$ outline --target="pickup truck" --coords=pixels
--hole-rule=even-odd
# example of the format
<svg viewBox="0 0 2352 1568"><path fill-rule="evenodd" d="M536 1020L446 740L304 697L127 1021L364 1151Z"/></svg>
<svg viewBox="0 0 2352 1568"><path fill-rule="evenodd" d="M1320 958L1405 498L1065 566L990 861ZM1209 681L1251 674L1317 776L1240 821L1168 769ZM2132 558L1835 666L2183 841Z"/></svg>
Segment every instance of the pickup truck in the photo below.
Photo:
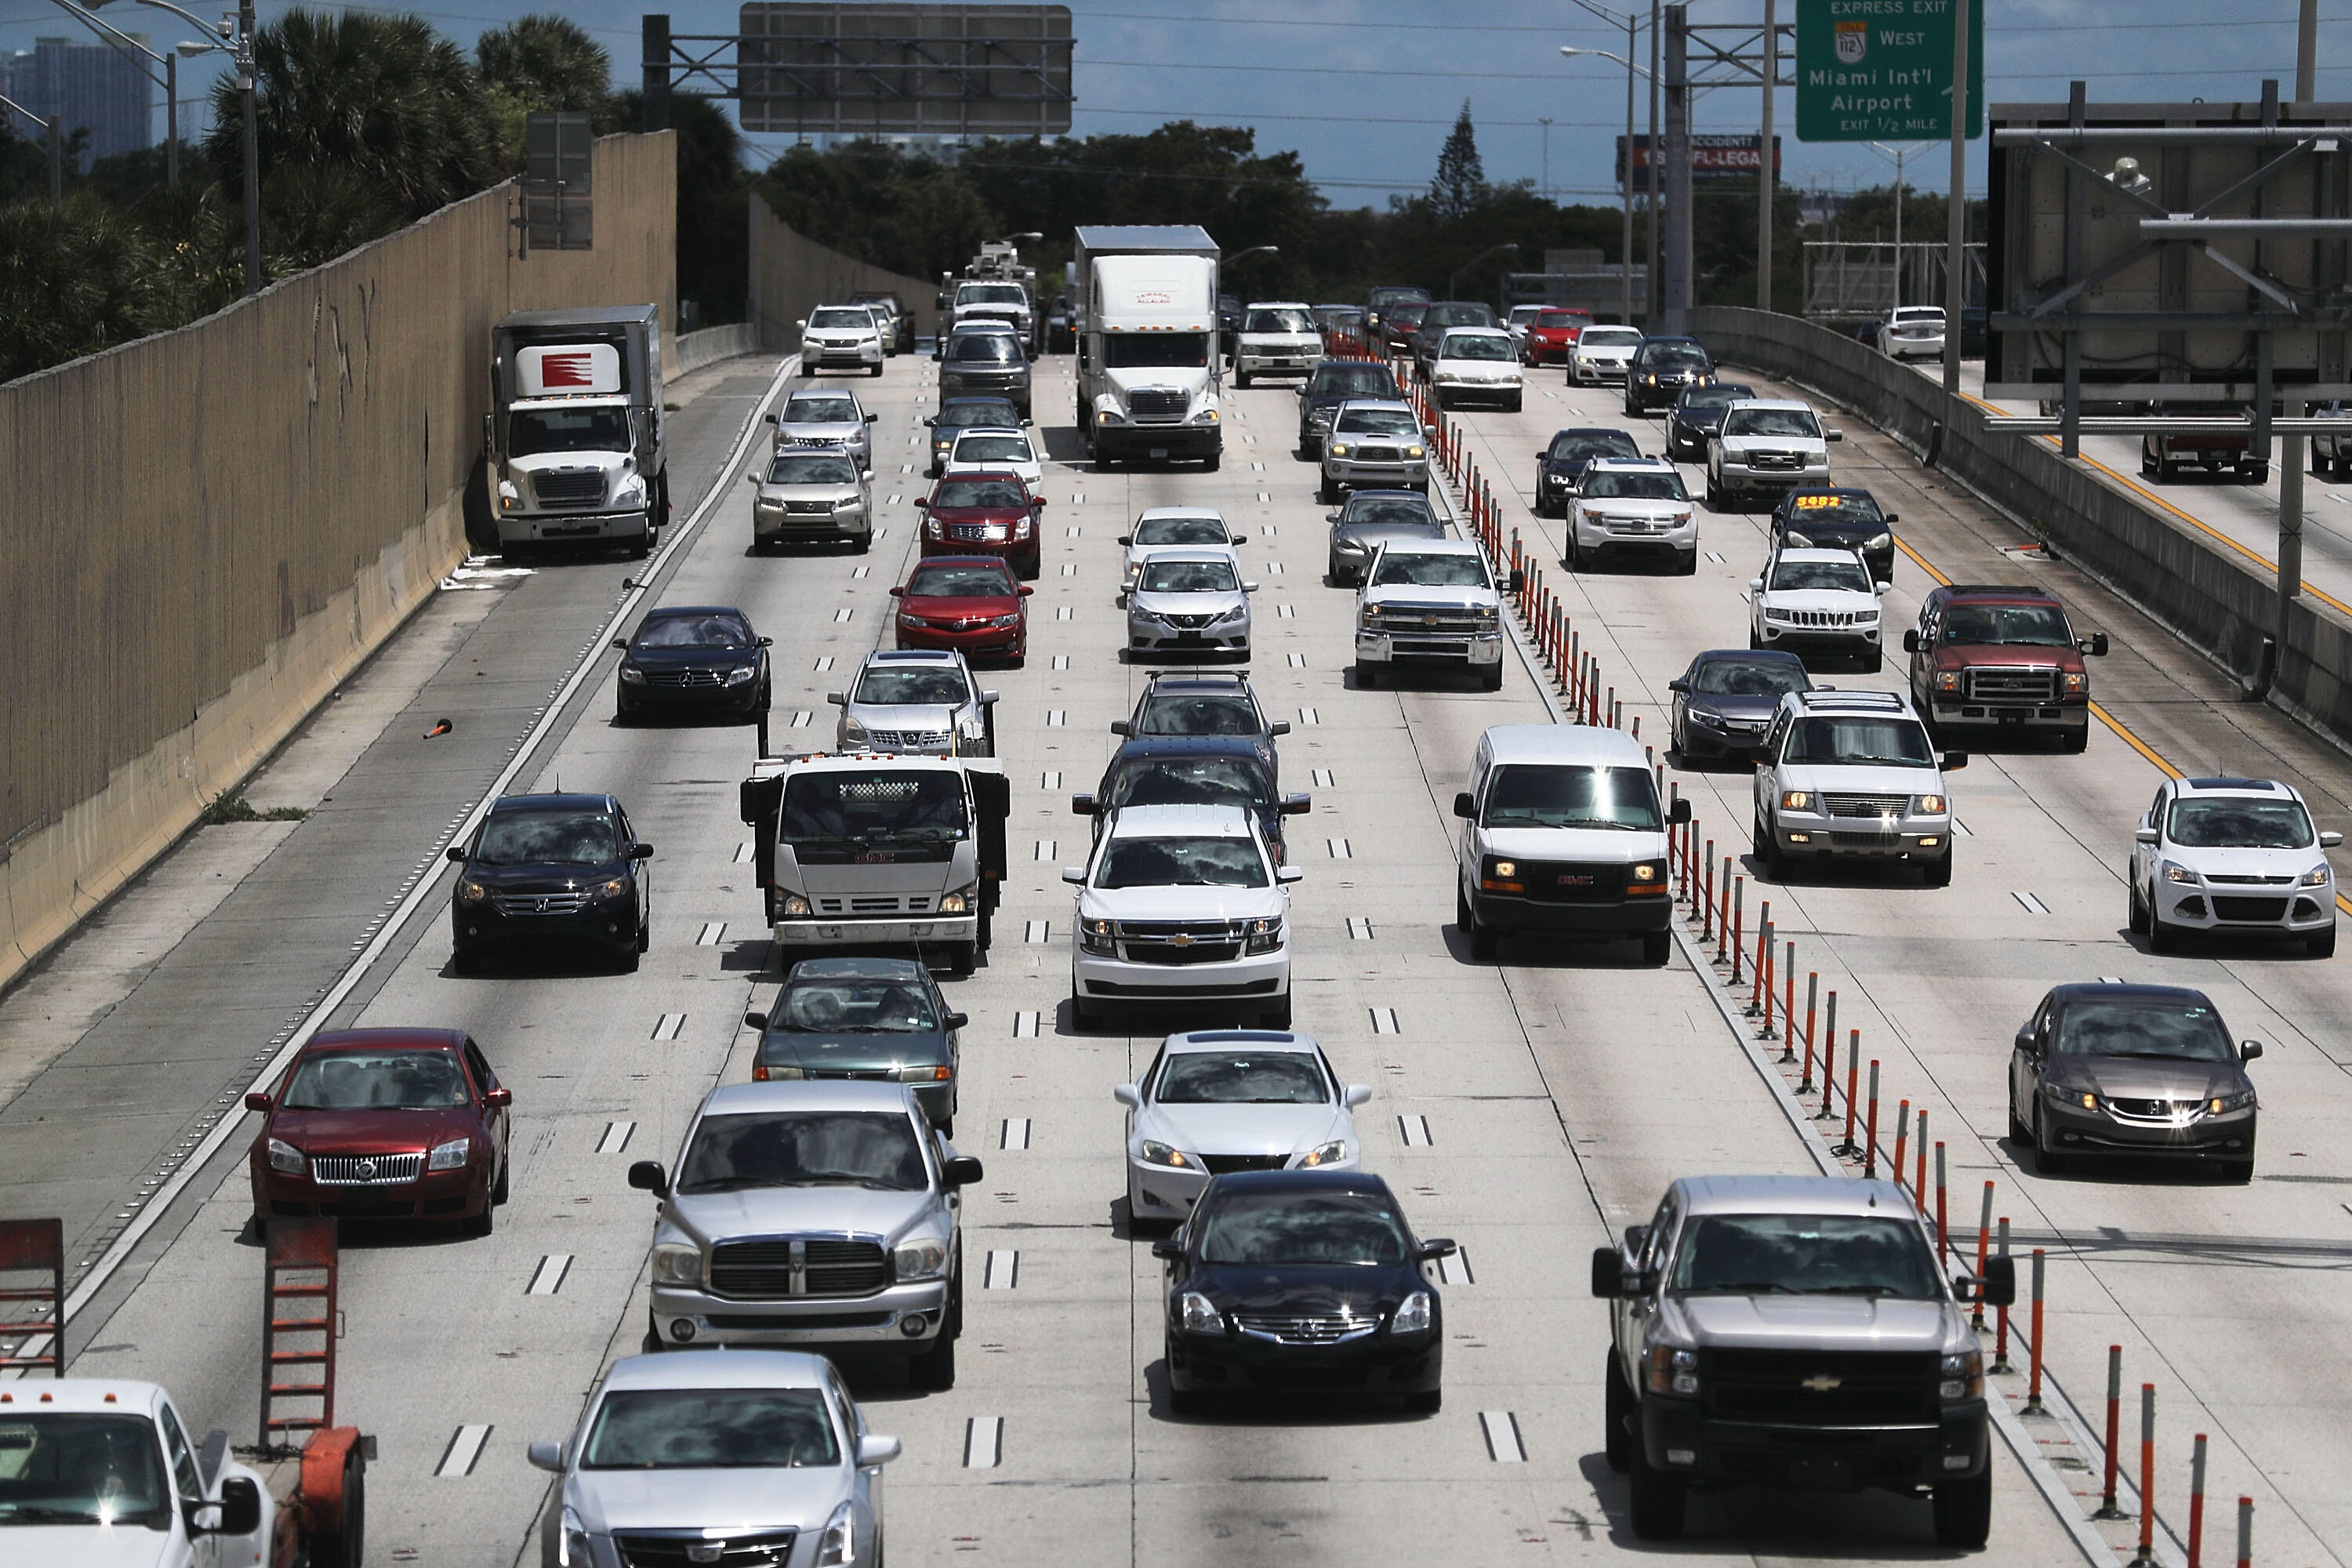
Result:
<svg viewBox="0 0 2352 1568"><path fill-rule="evenodd" d="M2081 752L2086 748L2090 721L2091 685L2084 658L2105 656L2109 647L2105 632L2078 638L2057 598L2032 584L1939 584L1925 597L1916 626L1904 634L1914 707L1938 738L1957 729L1979 726L2014 731L2054 734L2063 751Z"/></svg>
<svg viewBox="0 0 2352 1568"><path fill-rule="evenodd" d="M1604 1455L1611 1468L1630 1474L1632 1531L1643 1541L1678 1537L1691 1489L1750 1485L1800 1492L1878 1489L1929 1500L1936 1539L1947 1548L1980 1549L1988 1538L1992 1494L1982 1353L1965 1304L2008 1305L2016 1296L2013 1262L1990 1259L1983 1278L1947 1278L1921 1214L1899 1183L1825 1176L1735 1175L1675 1180L1648 1225L1628 1227L1622 1244L1594 1250L1591 1292L1610 1303L1611 1336L1605 1375Z"/></svg>
<svg viewBox="0 0 2352 1568"><path fill-rule="evenodd" d="M2251 431L2246 434L2221 434L2144 435L2140 466L2142 475L2168 481L2177 477L2180 468L2193 466L2212 473L2230 471L2247 483L2259 485L2266 481L2269 471L2268 452L2256 450Z"/></svg>
<svg viewBox="0 0 2352 1568"><path fill-rule="evenodd" d="M1517 593L1522 583L1517 572L1498 586L1477 544L1467 541L1411 539L1383 542L1364 570L1356 608L1355 673L1359 689L1376 688L1384 673L1400 664L1415 662L1458 667L1478 676L1483 689L1498 690L1504 679L1501 592Z"/></svg>

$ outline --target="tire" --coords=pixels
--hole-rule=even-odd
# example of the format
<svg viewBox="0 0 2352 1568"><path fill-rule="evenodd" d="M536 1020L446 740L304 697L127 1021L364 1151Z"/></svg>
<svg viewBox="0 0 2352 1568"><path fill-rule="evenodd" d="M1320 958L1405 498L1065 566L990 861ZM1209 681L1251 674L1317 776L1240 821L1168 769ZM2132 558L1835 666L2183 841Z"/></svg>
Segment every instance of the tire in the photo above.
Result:
<svg viewBox="0 0 2352 1568"><path fill-rule="evenodd" d="M649 912L646 920L640 924L636 935L635 951L640 954L650 951L650 927Z"/></svg>
<svg viewBox="0 0 2352 1568"><path fill-rule="evenodd" d="M852 552L861 555L869 552L873 543L873 531L870 525L867 530L856 537Z"/></svg>
<svg viewBox="0 0 2352 1568"><path fill-rule="evenodd" d="M1317 498L1319 504L1328 506L1338 504L1339 498L1338 489L1326 475L1318 480Z"/></svg>
<svg viewBox="0 0 2352 1568"><path fill-rule="evenodd" d="M1644 932L1642 939L1644 963L1654 967L1663 967L1670 962L1673 949L1672 931Z"/></svg>
<svg viewBox="0 0 2352 1568"><path fill-rule="evenodd" d="M658 1331L650 1307L648 1310L646 1331L641 1341L640 1347L641 1353L655 1354L662 1352L667 1347Z"/></svg>
<svg viewBox="0 0 2352 1568"><path fill-rule="evenodd" d="M1357 689L1365 690L1377 689L1380 684L1381 673L1378 666L1359 660L1353 665Z"/></svg>
<svg viewBox="0 0 2352 1568"><path fill-rule="evenodd" d="M1623 1377L1619 1358L1612 1346L1607 1356L1604 1406L1604 1457L1611 1470L1622 1474L1631 1470L1638 1440L1633 1425L1638 1415L1637 1400Z"/></svg>
<svg viewBox="0 0 2352 1568"><path fill-rule="evenodd" d="M2005 1095L2008 1127L2008 1139L2012 1145L2019 1148L2030 1146L2033 1141L2032 1129L2017 1116L2012 1094Z"/></svg>
<svg viewBox="0 0 2352 1568"><path fill-rule="evenodd" d="M1932 1505L1935 1534L1939 1545L1964 1550L1979 1550L1988 1541L1992 1498L1991 1469L1989 1461L1983 1471L1973 1479L1947 1482L1934 1488Z"/></svg>
<svg viewBox="0 0 2352 1568"><path fill-rule="evenodd" d="M2336 929L2332 923L2326 931L2305 939L2305 950L2308 956L2317 959L2331 958L2335 953L2336 942Z"/></svg>
<svg viewBox="0 0 2352 1568"><path fill-rule="evenodd" d="M1074 979L1070 1002L1073 1028L1090 1030L1099 1026L1103 1021L1102 1014L1082 996Z"/></svg>
<svg viewBox="0 0 2352 1568"><path fill-rule="evenodd" d="M908 1365L908 1380L911 1385L929 1392L944 1392L954 1388L956 1377L956 1338L943 1327L930 1350L909 1356Z"/></svg>
<svg viewBox="0 0 2352 1568"><path fill-rule="evenodd" d="M1498 662L1491 670L1483 674L1481 678L1480 688L1483 691L1493 692L1500 690L1504 679L1503 668Z"/></svg>
<svg viewBox="0 0 2352 1568"><path fill-rule="evenodd" d="M1216 472L1220 470L1222 462L1222 451L1210 453L1202 466L1205 472Z"/></svg>
<svg viewBox="0 0 2352 1568"><path fill-rule="evenodd" d="M1523 395L1512 397L1505 405L1505 411L1516 414L1523 411Z"/></svg>
<svg viewBox="0 0 2352 1568"><path fill-rule="evenodd" d="M510 1153L501 1158L498 1175L491 1194L491 1203L502 1206L509 1202L511 1168Z"/></svg>
<svg viewBox="0 0 2352 1568"><path fill-rule="evenodd" d="M2136 879L2129 891L2127 902L2127 928L2132 934L2146 935L2149 929L2148 906L2142 898Z"/></svg>
<svg viewBox="0 0 2352 1568"><path fill-rule="evenodd" d="M450 969L455 975L472 975L480 972L480 960L478 953L464 948L453 947L450 961Z"/></svg>
<svg viewBox="0 0 2352 1568"><path fill-rule="evenodd" d="M1928 863L1923 872L1923 885L1929 888L1948 888L1950 884L1953 871L1952 852L1948 850L1937 860Z"/></svg>
<svg viewBox="0 0 2352 1568"><path fill-rule="evenodd" d="M1759 812L1754 818L1751 827L1751 847L1762 868L1778 880L1785 868L1785 861L1778 846L1776 836Z"/></svg>
<svg viewBox="0 0 2352 1568"><path fill-rule="evenodd" d="M2259 465L2241 470L2241 479L2247 484L2259 486L2267 482L2269 473L2268 465Z"/></svg>
<svg viewBox="0 0 2352 1568"><path fill-rule="evenodd" d="M2162 920L2151 904L2147 933L2147 945L2150 952L2156 953L2170 953L2177 951L2179 943L2178 930Z"/></svg>
<svg viewBox="0 0 2352 1568"><path fill-rule="evenodd" d="M1861 667L1864 673L1879 673L1883 668L1884 655L1882 647L1874 645L1863 657Z"/></svg>
<svg viewBox="0 0 2352 1568"><path fill-rule="evenodd" d="M616 972L625 974L636 973L640 964L640 950L633 943L615 952L614 966Z"/></svg>
<svg viewBox="0 0 2352 1568"><path fill-rule="evenodd" d="M1698 554L1695 547L1691 552L1684 554L1679 559L1676 570L1677 575L1691 576L1696 574Z"/></svg>
<svg viewBox="0 0 2352 1568"><path fill-rule="evenodd" d="M977 942L968 942L950 944L949 960L950 972L959 978L966 978L972 974L977 965Z"/></svg>
<svg viewBox="0 0 2352 1568"><path fill-rule="evenodd" d="M627 557L632 560L643 560L648 558L653 547L653 533L650 528L629 542L626 552Z"/></svg>
<svg viewBox="0 0 2352 1568"><path fill-rule="evenodd" d="M356 1446L348 1450L340 1478L340 1519L342 1527L339 1532L312 1534L308 1541L308 1568L362 1568L364 1555L365 1526L365 1458L362 1450Z"/></svg>
<svg viewBox="0 0 2352 1568"><path fill-rule="evenodd" d="M1167 1397L1168 1410L1173 1415L1187 1416L1198 1416L1206 1413L1208 1408L1208 1396L1199 1391L1176 1388L1171 1380Z"/></svg>
<svg viewBox="0 0 2352 1568"><path fill-rule="evenodd" d="M1292 1024L1293 1009L1291 996L1286 992L1278 1002L1259 1010L1259 1027L1271 1030L1288 1030Z"/></svg>
<svg viewBox="0 0 2352 1568"><path fill-rule="evenodd" d="M2062 1173L2067 1166L2067 1158L2051 1148L2042 1131L2041 1112L2037 1103L2031 1142L2033 1150L2035 1168L2038 1173L2047 1176Z"/></svg>
<svg viewBox="0 0 2352 1568"><path fill-rule="evenodd" d="M1708 510L1717 511L1725 510L1723 492L1711 468L1705 479L1704 504Z"/></svg>
<svg viewBox="0 0 2352 1568"><path fill-rule="evenodd" d="M1464 928L1467 937L1473 961L1484 963L1496 962L1498 954L1499 936L1494 928L1477 921L1473 911Z"/></svg>
<svg viewBox="0 0 2352 1568"><path fill-rule="evenodd" d="M488 1238L495 1232L495 1204L488 1194L479 1215L468 1217L462 1225L463 1235L473 1238Z"/></svg>
<svg viewBox="0 0 2352 1568"><path fill-rule="evenodd" d="M2062 751L2071 754L2081 754L2086 751L2089 732L2088 723L2064 735L2062 739Z"/></svg>
<svg viewBox="0 0 2352 1568"><path fill-rule="evenodd" d="M1410 1413L1432 1415L1440 1413L1443 1407L1443 1388L1407 1394L1402 1396L1403 1407Z"/></svg>
<svg viewBox="0 0 2352 1568"><path fill-rule="evenodd" d="M1585 553L1581 548L1573 522L1567 531L1567 547L1563 563L1570 571L1580 573L1586 569Z"/></svg>
<svg viewBox="0 0 2352 1568"><path fill-rule="evenodd" d="M2254 1174L2254 1162L2248 1160L2223 1162L2220 1165L2222 1180L2226 1183L2242 1185L2250 1184Z"/></svg>
<svg viewBox="0 0 2352 1568"><path fill-rule="evenodd" d="M1632 1529L1638 1540L1664 1541L1678 1539L1684 1531L1687 1489L1684 1480L1657 1470L1649 1464L1643 1443L1634 1442L1630 1472L1630 1510Z"/></svg>
<svg viewBox="0 0 2352 1568"><path fill-rule="evenodd" d="M1237 389L1247 389L1252 385L1251 378L1247 373L1241 372L1236 369L1234 378L1234 384Z"/></svg>

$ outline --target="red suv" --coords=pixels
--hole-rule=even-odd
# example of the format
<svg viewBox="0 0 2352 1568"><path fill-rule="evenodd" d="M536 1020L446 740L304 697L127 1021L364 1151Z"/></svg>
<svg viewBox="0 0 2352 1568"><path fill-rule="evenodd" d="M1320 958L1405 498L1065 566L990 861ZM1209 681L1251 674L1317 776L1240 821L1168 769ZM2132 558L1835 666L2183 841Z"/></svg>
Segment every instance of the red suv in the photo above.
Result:
<svg viewBox="0 0 2352 1568"><path fill-rule="evenodd" d="M929 497L916 499L915 507L925 513L921 534L922 556L987 555L1005 559L1024 580L1036 578L1041 568L1043 498L1033 494L1020 475L1010 472L962 472L938 479Z"/></svg>
<svg viewBox="0 0 2352 1568"><path fill-rule="evenodd" d="M1027 599L1035 590L1015 581L1007 562L990 556L939 556L919 562L903 585L890 588L890 595L900 600L897 621L897 647L901 649L953 649L972 661L984 657L1002 657L1015 668L1024 663L1026 648Z"/></svg>
<svg viewBox="0 0 2352 1568"><path fill-rule="evenodd" d="M500 1086L478 1046L463 1030L368 1028L319 1033L303 1047L274 1094L248 1093L245 1106L266 1116L249 1155L255 1217L331 1215L347 1218L419 1218L459 1223L470 1236L491 1233L494 1207L508 1198L509 1089Z"/></svg>
<svg viewBox="0 0 2352 1568"><path fill-rule="evenodd" d="M1565 364L1581 330L1594 322L1591 311L1574 309L1547 308L1531 321L1523 339L1522 357L1529 366L1557 363Z"/></svg>
<svg viewBox="0 0 2352 1568"><path fill-rule="evenodd" d="M1947 584L1936 587L1926 596L1916 627L1905 633L1913 703L1939 741L1955 729L1982 726L2007 731L2055 732L2067 752L2083 752L2088 741L2090 686L2084 658L2104 656L2109 649L2105 632L2078 639L2056 597L2032 585Z"/></svg>

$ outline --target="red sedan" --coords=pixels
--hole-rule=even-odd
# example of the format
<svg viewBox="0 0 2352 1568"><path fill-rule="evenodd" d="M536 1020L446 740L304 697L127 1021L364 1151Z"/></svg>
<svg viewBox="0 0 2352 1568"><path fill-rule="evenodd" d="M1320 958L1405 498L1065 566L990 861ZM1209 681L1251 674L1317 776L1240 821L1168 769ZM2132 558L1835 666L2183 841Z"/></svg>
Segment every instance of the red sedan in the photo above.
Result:
<svg viewBox="0 0 2352 1568"><path fill-rule="evenodd" d="M1007 562L990 556L937 556L918 563L905 584L889 589L892 596L901 601L897 618L897 647L901 649L953 649L974 660L986 657L1002 658L1016 668L1026 658L1027 599L1035 590L1016 581Z"/></svg>
<svg viewBox="0 0 2352 1568"><path fill-rule="evenodd" d="M1524 340L1523 357L1528 364L1565 363L1582 329L1593 323L1591 313L1583 310L1553 308L1541 310L1528 328Z"/></svg>
<svg viewBox="0 0 2352 1568"><path fill-rule="evenodd" d="M1033 494L1020 474L1010 472L957 473L938 480L929 498L918 498L914 505L924 513L921 549L922 556L987 555L1004 559L1024 580L1036 578L1040 570L1043 498Z"/></svg>
<svg viewBox="0 0 2352 1568"><path fill-rule="evenodd" d="M248 1157L256 1217L334 1215L348 1218L418 1218L457 1222L472 1236L490 1234L495 1205L508 1199L509 1089L500 1086L478 1046L461 1030L374 1028L319 1033L303 1047L275 1094L249 1093L245 1105L266 1117Z"/></svg>

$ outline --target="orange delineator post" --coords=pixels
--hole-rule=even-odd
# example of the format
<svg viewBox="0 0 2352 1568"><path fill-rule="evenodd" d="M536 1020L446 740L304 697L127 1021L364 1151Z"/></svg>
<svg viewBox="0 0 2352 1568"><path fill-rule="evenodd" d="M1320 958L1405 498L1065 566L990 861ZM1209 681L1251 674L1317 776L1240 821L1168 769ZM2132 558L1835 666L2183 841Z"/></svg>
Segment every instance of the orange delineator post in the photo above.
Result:
<svg viewBox="0 0 2352 1568"><path fill-rule="evenodd" d="M1758 1015L1759 999L1769 995L1766 968L1769 952L1770 920L1770 902L1769 899L1760 901L1758 949L1752 970L1751 994L1746 1011L1750 1016Z"/></svg>
<svg viewBox="0 0 2352 1568"><path fill-rule="evenodd" d="M1990 1253L1995 1184L1992 1180L1983 1182L1982 1209L1978 1243L1975 1274L1980 1281L1984 1277ZM1983 1292L1981 1289L1978 1291L1971 1316L1971 1328L1979 1331L1983 1328L1984 1315Z"/></svg>
<svg viewBox="0 0 2352 1568"><path fill-rule="evenodd" d="M1699 940L1703 944L1713 933L1715 910L1715 841L1710 838L1706 841L1704 861L1704 889L1702 906L1702 928Z"/></svg>
<svg viewBox="0 0 2352 1568"><path fill-rule="evenodd" d="M1804 1048L1798 1094L1809 1093L1812 1087L1811 1075L1815 1046L1815 1031L1819 989L1819 972L1808 972L1808 1000L1803 1034Z"/></svg>
<svg viewBox="0 0 2352 1568"><path fill-rule="evenodd" d="M0 1357L0 1371L47 1369L53 1378L64 1376L65 1306L62 1219L0 1220L0 1277L47 1275L43 1283L0 1283L0 1340L14 1342L20 1352L26 1342L47 1337L48 1349L38 1354L14 1353Z"/></svg>
<svg viewBox="0 0 2352 1568"><path fill-rule="evenodd" d="M1827 996L1827 1014L1822 1046L1822 1108L1815 1120L1828 1120L1833 1112L1837 992L1831 990Z"/></svg>
<svg viewBox="0 0 2352 1568"><path fill-rule="evenodd" d="M2191 1462L2191 1484L2187 1531L2186 1556L2187 1568L2200 1568L2205 1489L2208 1436L2200 1432L2194 1436Z"/></svg>
<svg viewBox="0 0 2352 1568"><path fill-rule="evenodd" d="M332 1426L339 1306L339 1224L333 1217L269 1220L266 1244L263 1362L259 1441L264 1449L278 1447L282 1436ZM281 1405L306 1405L315 1401L317 1409L281 1415ZM291 1374L305 1368L316 1371L313 1380L297 1381Z"/></svg>
<svg viewBox="0 0 2352 1568"><path fill-rule="evenodd" d="M1926 1209L1926 1172L1927 1157L1927 1109L1922 1105L1917 1113L1916 1135L1918 1142L1916 1157L1916 1177L1914 1188L1914 1204L1924 1215ZM1896 1173L1899 1184L1900 1173Z"/></svg>
<svg viewBox="0 0 2352 1568"><path fill-rule="evenodd" d="M2043 1299L2046 1250L2036 1247L2032 1251L2029 1359L2029 1390L2023 1414L2039 1415L2043 1413L2042 1392L2044 1333Z"/></svg>

